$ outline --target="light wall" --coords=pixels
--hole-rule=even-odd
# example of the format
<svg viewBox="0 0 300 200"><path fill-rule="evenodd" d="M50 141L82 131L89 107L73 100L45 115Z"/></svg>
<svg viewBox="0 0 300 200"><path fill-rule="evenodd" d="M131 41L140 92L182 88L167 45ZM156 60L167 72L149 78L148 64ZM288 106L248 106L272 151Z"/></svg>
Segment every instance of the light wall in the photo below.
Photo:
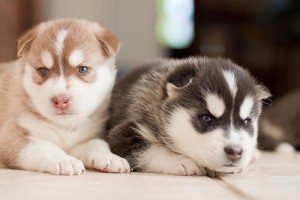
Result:
<svg viewBox="0 0 300 200"><path fill-rule="evenodd" d="M98 22L103 26L114 32L122 42L122 45L117 60L118 65L121 66L130 67L155 57L161 57L164 55L164 51L158 43L155 37L155 23L156 17L155 0L44 0L44 5L43 20L46 20L62 18L79 18Z"/></svg>

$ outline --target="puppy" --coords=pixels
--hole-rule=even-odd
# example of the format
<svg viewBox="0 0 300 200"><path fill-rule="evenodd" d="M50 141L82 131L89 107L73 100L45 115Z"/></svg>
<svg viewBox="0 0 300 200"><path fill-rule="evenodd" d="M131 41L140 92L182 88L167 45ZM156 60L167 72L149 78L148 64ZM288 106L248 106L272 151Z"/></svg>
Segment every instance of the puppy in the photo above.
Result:
<svg viewBox="0 0 300 200"><path fill-rule="evenodd" d="M112 154L107 143L103 140L99 139L102 135L104 130L104 124L107 118L107 110L111 91L114 84L116 72L115 65L115 59L119 46L119 41L112 33L104 29L97 24L79 20L67 19L43 23L24 34L18 41L18 60L7 64L0 65L0 107L1 111L0 120L0 163L6 167L52 173L58 175L80 175L85 171L85 167L106 172L129 172L128 162L116 155Z"/></svg>
<svg viewBox="0 0 300 200"><path fill-rule="evenodd" d="M131 167L136 171L181 175L202 175L209 172L226 173L236 173L244 169L249 163L256 149L257 139L258 119L261 112L262 100L270 96L269 91L262 85L257 83L249 73L229 60L218 58L192 57L187 59L177 60L160 60L139 68L122 78L114 87L110 109L111 117L108 123L108 141L113 152L127 159Z"/></svg>

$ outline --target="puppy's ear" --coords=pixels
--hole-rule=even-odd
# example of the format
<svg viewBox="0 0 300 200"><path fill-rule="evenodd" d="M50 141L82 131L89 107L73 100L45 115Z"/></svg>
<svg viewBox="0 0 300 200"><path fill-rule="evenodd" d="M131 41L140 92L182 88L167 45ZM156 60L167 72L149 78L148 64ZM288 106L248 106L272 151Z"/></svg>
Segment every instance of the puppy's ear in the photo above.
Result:
<svg viewBox="0 0 300 200"><path fill-rule="evenodd" d="M17 43L18 49L17 55L18 57L19 58L23 56L28 53L31 47L32 43L36 37L37 36L37 32L36 28L35 28L28 31L20 37Z"/></svg>
<svg viewBox="0 0 300 200"><path fill-rule="evenodd" d="M115 57L117 54L120 47L120 43L118 38L111 32L105 29L102 29L96 33L96 36L104 53L104 56L107 57Z"/></svg>
<svg viewBox="0 0 300 200"><path fill-rule="evenodd" d="M268 98L271 98L272 96L269 90L268 89L268 88L261 84L257 84L255 88L257 93L257 95L259 99L260 100L264 103L262 104L265 104L269 106L273 105L272 104L272 100Z"/></svg>
<svg viewBox="0 0 300 200"><path fill-rule="evenodd" d="M189 67L184 67L180 69L176 69L174 73L168 78L168 81L166 85L167 94L169 97L173 97L177 95L179 91L189 86L192 82L195 75L195 70Z"/></svg>

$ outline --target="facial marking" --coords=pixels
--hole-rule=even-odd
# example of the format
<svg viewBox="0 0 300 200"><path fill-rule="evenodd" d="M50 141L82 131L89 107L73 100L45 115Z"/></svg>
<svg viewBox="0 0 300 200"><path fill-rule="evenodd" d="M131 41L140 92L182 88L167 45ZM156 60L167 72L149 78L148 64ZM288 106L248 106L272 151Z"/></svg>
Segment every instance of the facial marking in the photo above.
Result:
<svg viewBox="0 0 300 200"><path fill-rule="evenodd" d="M239 130L234 127L233 123L231 123L229 128L228 131L228 136L230 145L237 145L239 140L243 137L240 133Z"/></svg>
<svg viewBox="0 0 300 200"><path fill-rule="evenodd" d="M241 103L240 111L240 115L241 119L247 119L245 118L249 117L250 114L254 103L252 98L248 96L246 96L242 104Z"/></svg>
<svg viewBox="0 0 300 200"><path fill-rule="evenodd" d="M53 84L53 89L54 95L60 95L64 93L66 91L67 85L66 81L63 76L60 76Z"/></svg>
<svg viewBox="0 0 300 200"><path fill-rule="evenodd" d="M233 72L224 70L223 73L223 75L228 85L230 91L233 97L234 98L235 98L237 90L237 85L235 76Z"/></svg>
<svg viewBox="0 0 300 200"><path fill-rule="evenodd" d="M52 67L54 62L52 57L50 53L48 52L50 51L43 51L41 55L42 58L42 62L45 67L50 68Z"/></svg>
<svg viewBox="0 0 300 200"><path fill-rule="evenodd" d="M218 129L212 131L207 134L201 134L196 130L190 122L191 121L191 117L187 110L183 108L180 108L174 112L170 120L170 124L166 128L167 132L171 137L174 144L175 151L179 152L191 158L200 165L208 167L212 169L218 169L224 160L224 155L223 151L224 147L224 141L223 130L218 128Z"/></svg>
<svg viewBox="0 0 300 200"><path fill-rule="evenodd" d="M222 116L224 112L226 107L224 102L218 95L214 94L209 94L207 95L206 96L206 101L208 109L212 115L213 115L218 118Z"/></svg>
<svg viewBox="0 0 300 200"><path fill-rule="evenodd" d="M62 51L64 47L64 42L68 34L68 31L64 29L62 30L57 33L57 35L55 43L55 49L58 55L61 55Z"/></svg>
<svg viewBox="0 0 300 200"><path fill-rule="evenodd" d="M80 49L75 49L70 55L69 60L69 64L74 67L75 67L81 64L83 61L84 60L83 53Z"/></svg>

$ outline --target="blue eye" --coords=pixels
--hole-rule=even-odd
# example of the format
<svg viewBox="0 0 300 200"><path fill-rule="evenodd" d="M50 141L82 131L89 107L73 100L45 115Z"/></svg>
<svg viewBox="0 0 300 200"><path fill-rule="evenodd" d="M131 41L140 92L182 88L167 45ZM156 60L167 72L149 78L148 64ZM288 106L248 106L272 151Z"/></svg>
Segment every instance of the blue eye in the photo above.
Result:
<svg viewBox="0 0 300 200"><path fill-rule="evenodd" d="M251 125L252 124L252 120L249 118L247 118L243 120L243 125L246 126L246 127Z"/></svg>
<svg viewBox="0 0 300 200"><path fill-rule="evenodd" d="M205 123L209 124L213 122L214 121L214 117L213 116L209 114L204 114L206 115L201 115L200 118L200 120L204 122Z"/></svg>
<svg viewBox="0 0 300 200"><path fill-rule="evenodd" d="M84 74L89 72L89 67L85 66L81 66L78 68L78 72L81 74Z"/></svg>
<svg viewBox="0 0 300 200"><path fill-rule="evenodd" d="M46 76L48 74L49 70L49 69L45 67L42 67L37 69L40 75L42 76Z"/></svg>

